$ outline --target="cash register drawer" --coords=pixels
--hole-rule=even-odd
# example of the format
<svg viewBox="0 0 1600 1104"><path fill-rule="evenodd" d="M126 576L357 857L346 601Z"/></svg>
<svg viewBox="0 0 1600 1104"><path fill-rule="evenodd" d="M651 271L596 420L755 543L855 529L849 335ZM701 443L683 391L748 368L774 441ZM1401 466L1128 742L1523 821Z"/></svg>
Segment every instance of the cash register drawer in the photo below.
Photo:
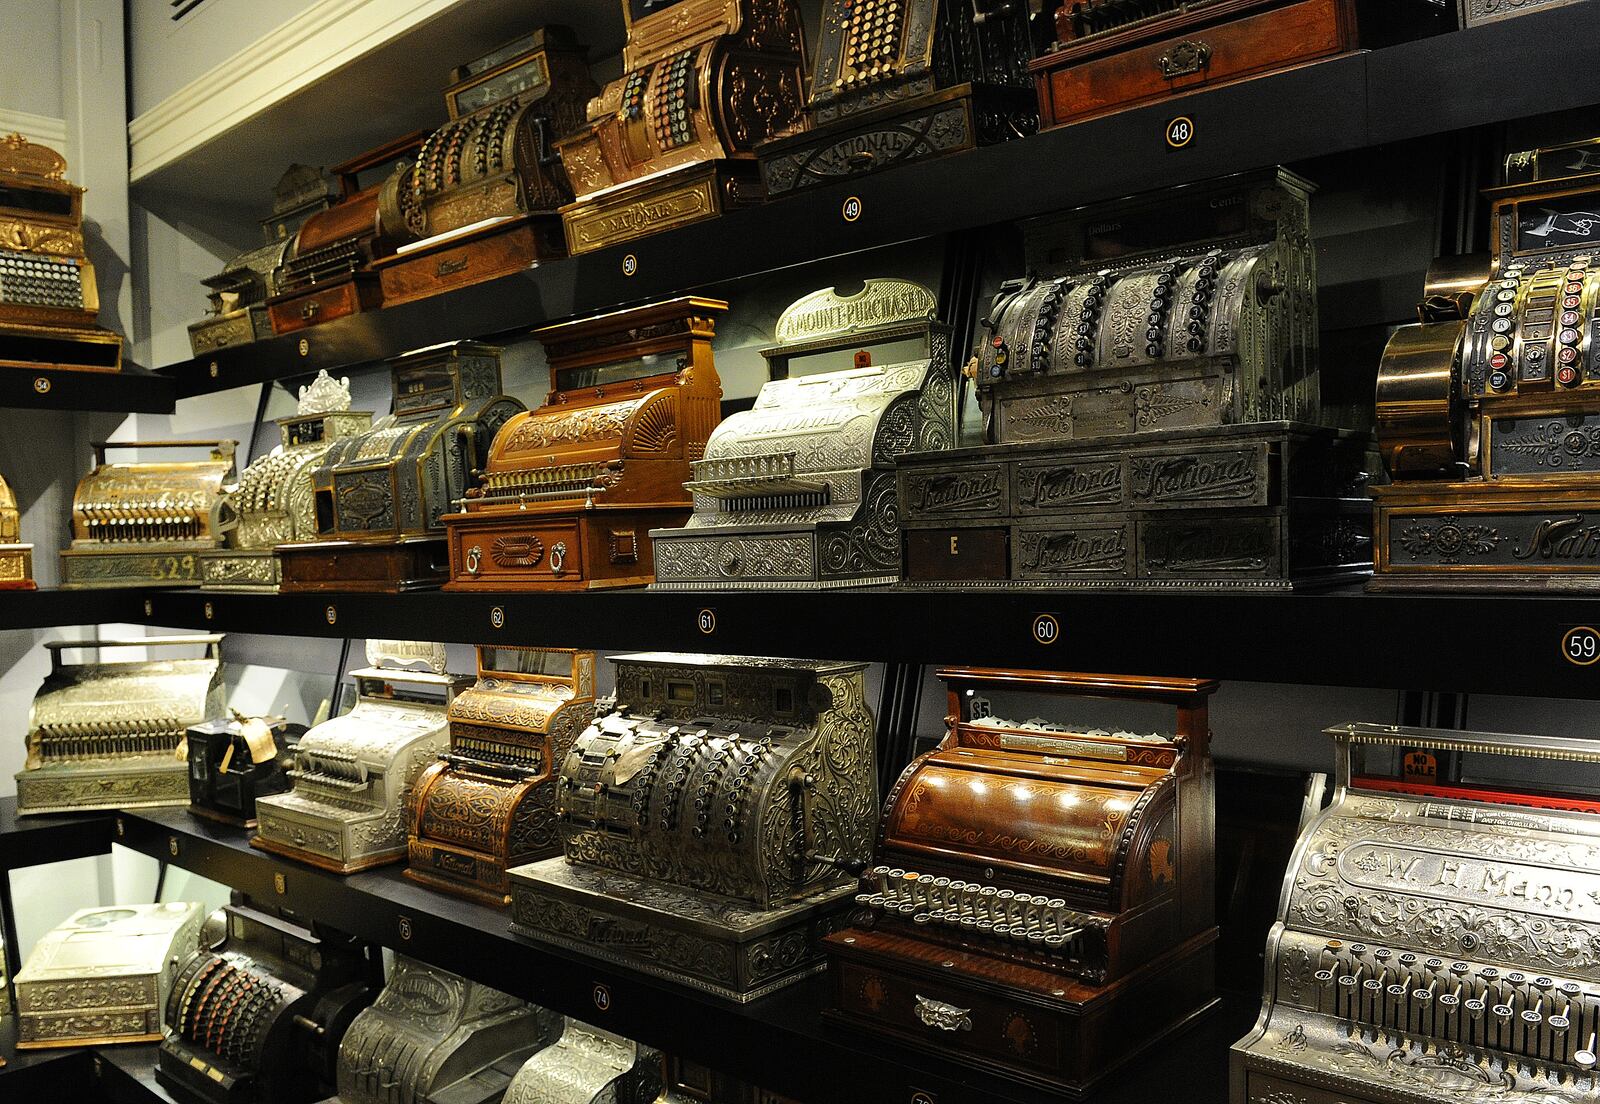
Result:
<svg viewBox="0 0 1600 1104"><path fill-rule="evenodd" d="M381 305L382 297L376 277L367 273L355 273L331 283L314 285L301 291L277 297L270 301L268 309L273 331L280 336Z"/></svg>
<svg viewBox="0 0 1600 1104"><path fill-rule="evenodd" d="M1331 1091L1250 1071L1245 1104L1281 1104L1286 1101L1293 1101L1299 1104L1379 1104L1375 1099Z"/></svg>
<svg viewBox="0 0 1600 1104"><path fill-rule="evenodd" d="M1009 551L1009 529L1003 526L904 529L904 577L910 581L935 581L1002 580L1008 578Z"/></svg>
<svg viewBox="0 0 1600 1104"><path fill-rule="evenodd" d="M449 538L452 580L458 583L489 579L510 584L532 581L582 581L586 576L580 526L576 520L566 520L530 518L526 523L477 526L467 523L449 526Z"/></svg>

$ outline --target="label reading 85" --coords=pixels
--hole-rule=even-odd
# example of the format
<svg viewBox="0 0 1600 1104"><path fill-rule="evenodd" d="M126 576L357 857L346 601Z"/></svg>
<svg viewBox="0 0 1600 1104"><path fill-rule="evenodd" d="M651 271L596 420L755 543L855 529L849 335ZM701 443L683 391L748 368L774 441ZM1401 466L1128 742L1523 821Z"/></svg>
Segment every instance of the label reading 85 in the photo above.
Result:
<svg viewBox="0 0 1600 1104"><path fill-rule="evenodd" d="M1600 661L1600 631L1588 626L1577 626L1567 631L1562 638L1561 647L1562 656L1569 662L1579 666L1588 666Z"/></svg>

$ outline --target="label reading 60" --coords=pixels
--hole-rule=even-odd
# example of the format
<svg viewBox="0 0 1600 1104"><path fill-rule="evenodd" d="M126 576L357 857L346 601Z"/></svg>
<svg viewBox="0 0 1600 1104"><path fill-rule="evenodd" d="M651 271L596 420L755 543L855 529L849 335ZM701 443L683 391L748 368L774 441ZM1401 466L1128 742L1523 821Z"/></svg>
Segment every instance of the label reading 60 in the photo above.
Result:
<svg viewBox="0 0 1600 1104"><path fill-rule="evenodd" d="M1588 626L1577 626L1567 631L1562 638L1561 647L1562 654L1569 662L1579 666L1588 666L1600 661L1600 631Z"/></svg>
<svg viewBox="0 0 1600 1104"><path fill-rule="evenodd" d="M1042 613L1035 616L1032 625L1032 635L1036 642L1042 645L1052 645L1060 639L1061 627L1058 619L1052 614Z"/></svg>

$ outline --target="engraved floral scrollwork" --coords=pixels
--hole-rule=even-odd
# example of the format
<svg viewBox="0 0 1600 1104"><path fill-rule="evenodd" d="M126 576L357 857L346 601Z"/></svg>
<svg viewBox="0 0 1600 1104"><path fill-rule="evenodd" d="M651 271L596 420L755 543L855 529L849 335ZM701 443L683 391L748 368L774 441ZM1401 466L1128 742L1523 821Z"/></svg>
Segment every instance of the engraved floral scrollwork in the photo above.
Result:
<svg viewBox="0 0 1600 1104"><path fill-rule="evenodd" d="M1463 523L1453 516L1446 516L1435 522L1414 521L1399 533L1398 543L1414 557L1430 556L1446 564L1494 552L1502 539L1498 530L1492 526Z"/></svg>

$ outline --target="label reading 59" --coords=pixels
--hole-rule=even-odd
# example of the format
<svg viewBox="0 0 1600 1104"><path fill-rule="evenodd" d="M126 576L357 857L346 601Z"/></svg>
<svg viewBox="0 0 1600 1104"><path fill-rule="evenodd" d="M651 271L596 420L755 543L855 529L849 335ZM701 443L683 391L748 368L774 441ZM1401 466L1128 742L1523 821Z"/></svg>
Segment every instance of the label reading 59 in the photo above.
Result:
<svg viewBox="0 0 1600 1104"><path fill-rule="evenodd" d="M1578 666L1588 666L1600 661L1600 631L1588 626L1578 626L1566 631L1561 642L1561 653L1568 662Z"/></svg>

